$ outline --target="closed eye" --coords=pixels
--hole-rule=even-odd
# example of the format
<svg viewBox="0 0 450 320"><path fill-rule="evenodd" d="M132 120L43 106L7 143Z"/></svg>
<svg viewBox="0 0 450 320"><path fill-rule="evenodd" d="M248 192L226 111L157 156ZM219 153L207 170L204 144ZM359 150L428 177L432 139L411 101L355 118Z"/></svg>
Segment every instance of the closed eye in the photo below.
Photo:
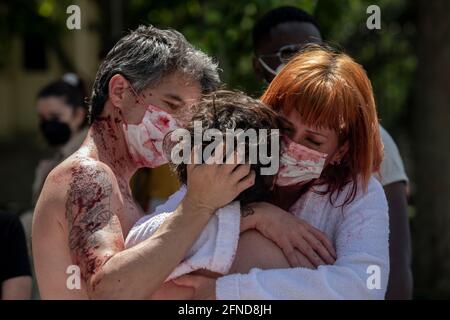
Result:
<svg viewBox="0 0 450 320"><path fill-rule="evenodd" d="M175 111L179 109L181 107L179 106L181 105L177 104L167 101L165 101L166 104L171 110Z"/></svg>
<svg viewBox="0 0 450 320"><path fill-rule="evenodd" d="M315 146L319 147L323 144L322 143L314 140L315 139L307 138L307 141L314 145Z"/></svg>

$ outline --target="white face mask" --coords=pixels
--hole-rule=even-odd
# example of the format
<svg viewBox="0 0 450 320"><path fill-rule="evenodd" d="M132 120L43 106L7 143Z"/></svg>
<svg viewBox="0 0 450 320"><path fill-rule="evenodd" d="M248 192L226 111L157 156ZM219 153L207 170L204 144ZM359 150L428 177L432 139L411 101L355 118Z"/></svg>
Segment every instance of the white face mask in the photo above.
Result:
<svg viewBox="0 0 450 320"><path fill-rule="evenodd" d="M148 104L147 109L140 124L123 124L123 129L129 152L136 164L140 166L154 168L162 165L168 163L168 159L165 157L163 145L165 136L178 128L177 120L170 114L159 107L152 104ZM137 99L144 105L138 94L130 83L130 87Z"/></svg>
<svg viewBox="0 0 450 320"><path fill-rule="evenodd" d="M288 186L298 184L303 182L307 182L313 179L319 178L323 170L327 154L316 151L308 148L291 140L287 137L283 137L280 161L280 169L279 169L275 184L279 186Z"/></svg>
<svg viewBox="0 0 450 320"><path fill-rule="evenodd" d="M129 151L134 161L140 166L153 168L168 163L163 151L163 144L165 136L178 128L177 122L173 116L160 108L150 104L141 123L137 125L125 124L123 126L125 137Z"/></svg>

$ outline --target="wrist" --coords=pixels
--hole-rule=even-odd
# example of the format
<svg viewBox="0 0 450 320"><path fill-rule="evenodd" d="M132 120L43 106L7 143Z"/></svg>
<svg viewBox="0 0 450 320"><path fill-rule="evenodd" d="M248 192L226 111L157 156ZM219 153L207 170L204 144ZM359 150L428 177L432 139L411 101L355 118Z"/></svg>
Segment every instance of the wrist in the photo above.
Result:
<svg viewBox="0 0 450 320"><path fill-rule="evenodd" d="M212 208L202 205L197 201L191 197L187 194L184 198L180 203L183 209L183 212L188 213L192 213L197 215L201 215L210 216L216 211L214 208Z"/></svg>
<svg viewBox="0 0 450 320"><path fill-rule="evenodd" d="M254 214L243 216L241 214L240 229L240 233L242 233L249 230L258 228L256 226L258 218L260 218L255 214L257 213L252 213Z"/></svg>

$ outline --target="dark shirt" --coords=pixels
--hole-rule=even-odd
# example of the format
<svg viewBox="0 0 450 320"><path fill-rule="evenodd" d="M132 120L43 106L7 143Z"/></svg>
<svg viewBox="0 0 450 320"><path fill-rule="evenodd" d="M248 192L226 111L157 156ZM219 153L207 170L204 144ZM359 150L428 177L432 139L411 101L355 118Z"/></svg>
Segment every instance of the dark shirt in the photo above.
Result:
<svg viewBox="0 0 450 320"><path fill-rule="evenodd" d="M1 253L0 262L0 298L1 296L1 285L4 281L15 277L24 276L31 276L31 272L28 254L26 239L23 227L18 216L16 214L8 213L0 211L0 255Z"/></svg>

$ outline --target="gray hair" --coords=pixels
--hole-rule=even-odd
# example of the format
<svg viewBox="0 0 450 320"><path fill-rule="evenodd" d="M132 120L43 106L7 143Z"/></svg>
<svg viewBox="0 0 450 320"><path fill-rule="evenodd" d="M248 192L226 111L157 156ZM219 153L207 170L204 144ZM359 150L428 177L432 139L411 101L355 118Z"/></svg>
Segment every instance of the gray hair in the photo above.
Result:
<svg viewBox="0 0 450 320"><path fill-rule="evenodd" d="M172 29L159 29L152 26L141 26L120 39L107 55L105 59L100 66L93 85L90 107L90 123L94 122L101 114L108 97L109 80L116 74L121 74L130 81L137 93L156 83L164 77L175 71L180 71L194 80L199 81L203 93L209 93L217 89L220 84L217 65L209 56L193 47L180 32Z"/></svg>

